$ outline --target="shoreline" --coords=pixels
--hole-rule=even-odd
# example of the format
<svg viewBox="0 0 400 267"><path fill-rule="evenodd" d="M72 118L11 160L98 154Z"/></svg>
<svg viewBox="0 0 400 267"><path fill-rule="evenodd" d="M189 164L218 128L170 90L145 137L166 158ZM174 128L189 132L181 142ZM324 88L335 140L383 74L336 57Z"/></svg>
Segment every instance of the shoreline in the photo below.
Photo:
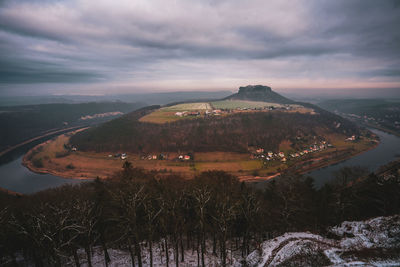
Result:
<svg viewBox="0 0 400 267"><path fill-rule="evenodd" d="M9 195L18 197L19 196L23 196L24 194L13 191L2 187L0 187L0 192L4 193Z"/></svg>
<svg viewBox="0 0 400 267"><path fill-rule="evenodd" d="M22 146L26 145L42 138L43 138L60 133L64 132L64 131L68 132L69 131L73 131L77 129L86 127L88 126L73 126L75 127L71 127L57 130L49 132L46 133L32 138L24 141L15 145L4 150L0 151L0 157L4 156L5 155Z"/></svg>
<svg viewBox="0 0 400 267"><path fill-rule="evenodd" d="M32 154L34 150L41 146L43 146L47 144L52 140L50 139L33 147L23 156L21 164L28 169L28 170L37 174L43 175L48 174L59 177L67 179L80 180L92 180L96 179L92 177L88 177L80 176L82 177L76 176L69 176L65 175L61 172L59 172L52 170L44 168L40 168L34 167L32 162L28 157ZM76 130L74 131L79 131L87 129L87 127L84 127L84 128ZM75 132L71 131L67 133L70 133Z"/></svg>
<svg viewBox="0 0 400 267"><path fill-rule="evenodd" d="M375 144L371 146L364 150L342 157L324 162L322 157L322 162L317 162L299 170L290 170L290 168L280 172L267 176L255 176L249 175L237 176L239 180L250 183L270 180L274 178L278 177L282 174L287 172L291 172L302 175L315 170L333 165L342 162L359 155L374 149L380 144L380 140L376 140ZM40 146L45 145L52 140L47 140L47 141L37 145L28 151L24 156L22 160L22 165L29 169L31 171L38 174L48 174L56 176L67 179L82 180L92 180L99 176L95 174L91 175L86 174L74 175L66 175L65 172L57 171L52 170L54 169L38 168L34 167L31 160L28 160L29 155L31 154L33 150ZM317 160L320 158L312 158L307 161ZM107 177L100 177L100 179L107 179ZM308 161L298 163L301 165Z"/></svg>
<svg viewBox="0 0 400 267"><path fill-rule="evenodd" d="M319 164L317 163L312 166L313 167L305 168L299 171L293 170L288 169L281 172L279 172L269 176L238 176L239 180L241 181L250 183L257 182L267 181L275 178L280 176L280 175L288 172L292 172L295 174L303 175L312 171L313 171L333 165L338 164L345 161L374 149L380 144L380 141L377 141L374 145L365 150L357 152L357 153L338 159L332 159L332 161L324 162Z"/></svg>

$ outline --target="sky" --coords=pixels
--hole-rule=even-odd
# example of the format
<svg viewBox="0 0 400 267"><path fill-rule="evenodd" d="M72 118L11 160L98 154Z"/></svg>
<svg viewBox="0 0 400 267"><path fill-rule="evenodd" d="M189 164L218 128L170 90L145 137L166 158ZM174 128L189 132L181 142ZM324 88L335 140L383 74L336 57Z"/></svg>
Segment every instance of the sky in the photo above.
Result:
<svg viewBox="0 0 400 267"><path fill-rule="evenodd" d="M302 1L262 0L169 0L95 0L0 0L0 95L77 94L104 94L156 92L190 90L235 90L240 86L251 84L262 84L270 86L277 91L311 89L325 90L334 89L359 89L361 93L367 88L400 88L400 1L338 0L306 0Z"/></svg>

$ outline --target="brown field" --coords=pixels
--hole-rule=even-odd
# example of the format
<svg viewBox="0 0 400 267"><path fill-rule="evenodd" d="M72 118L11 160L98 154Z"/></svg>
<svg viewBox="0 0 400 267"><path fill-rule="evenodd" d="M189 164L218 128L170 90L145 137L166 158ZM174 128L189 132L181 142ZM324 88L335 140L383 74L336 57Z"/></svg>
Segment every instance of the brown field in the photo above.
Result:
<svg viewBox="0 0 400 267"><path fill-rule="evenodd" d="M214 162L235 161L239 161L248 160L250 155L242 153L226 152L205 152L207 153L201 152L199 152L195 154L195 158L196 162Z"/></svg>
<svg viewBox="0 0 400 267"><path fill-rule="evenodd" d="M289 140L286 140L282 141L279 145L279 150L283 152L287 153L287 152L292 150L291 144L292 144Z"/></svg>
<svg viewBox="0 0 400 267"><path fill-rule="evenodd" d="M234 173L257 170L262 168L262 162L258 160L251 160L247 159L249 160L238 161L234 161L214 162L196 162L195 165L196 170L200 171L201 172L211 170L223 170L227 172Z"/></svg>
<svg viewBox="0 0 400 267"><path fill-rule="evenodd" d="M32 171L43 173L50 173L54 175L70 178L82 179L99 177L103 179L108 177L117 171L121 170L124 161L119 158L112 157L108 157L109 154L113 156L113 153L105 153L83 152L78 151L67 154L63 144L68 143L68 136L64 134L54 139L48 141L32 149L24 158L24 164L28 166ZM179 155L176 153L169 153L169 160L154 160L140 159L139 155L128 154L128 160L136 167L140 167L149 170L154 170L177 173L189 177L193 177L200 172L210 170L224 170L231 173L240 175L249 174L255 170L265 171L260 160L251 160L249 154L225 152L207 152L205 153L196 153L194 162L190 161L184 162L171 160ZM41 159L44 167L36 167L32 162L36 159ZM55 155L66 154L64 157L57 156Z"/></svg>
<svg viewBox="0 0 400 267"><path fill-rule="evenodd" d="M297 107L297 108L290 110L286 111L289 113L294 113L309 114L313 115L317 114L313 109L309 108L301 107Z"/></svg>
<svg viewBox="0 0 400 267"><path fill-rule="evenodd" d="M162 124L163 123L171 122L186 118L187 117L180 117L175 115L176 111L169 111L161 109L159 109L155 111L140 118L139 121L143 122L158 123Z"/></svg>

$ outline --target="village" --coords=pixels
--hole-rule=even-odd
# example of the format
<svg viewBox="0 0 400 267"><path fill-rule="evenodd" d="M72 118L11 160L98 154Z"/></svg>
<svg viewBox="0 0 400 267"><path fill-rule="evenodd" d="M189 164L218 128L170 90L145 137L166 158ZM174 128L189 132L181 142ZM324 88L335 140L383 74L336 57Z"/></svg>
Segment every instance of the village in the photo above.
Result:
<svg viewBox="0 0 400 267"><path fill-rule="evenodd" d="M179 111L175 113L175 116L182 117L197 117L204 116L202 117L218 116L226 114L229 114L256 111L270 111L277 110L286 111L295 109L293 106L289 105L282 105L280 106L275 106L253 107L244 107L228 108L214 109L210 110L192 111Z"/></svg>
<svg viewBox="0 0 400 267"><path fill-rule="evenodd" d="M264 165L270 162L275 162L279 161L285 163L288 161L297 159L308 155L308 154L321 152L329 148L335 148L332 144L324 140L322 140L309 145L300 150L296 151L287 152L279 151L278 152L268 151L265 149L260 147L256 148L249 148L250 155L250 159L255 159L262 160ZM140 155L140 160L169 160L178 162L193 161L194 159L194 153L188 152L190 153L174 153L172 156L168 153L152 153ZM128 157L127 153L118 153L114 155L110 154L107 156L110 158L119 158L122 160L126 160ZM357 136L353 135L343 140L346 142L354 142L359 139ZM75 146L72 150L76 151Z"/></svg>
<svg viewBox="0 0 400 267"><path fill-rule="evenodd" d="M300 158L309 154L319 152L324 150L328 148L333 148L334 146L326 141L320 141L308 146L308 147L301 150L290 153L287 153L280 151L279 152L267 151L263 148L249 148L250 155L250 159L255 159L262 160L266 164L267 162L278 161L285 163L289 160L293 160L297 158ZM148 153L140 156L140 160L169 160L178 162L193 161L194 159L194 153L174 153L172 156L168 153ZM122 160L126 160L128 157L127 153L118 153L114 155L108 155L108 157L120 158ZM355 140L353 135L347 139Z"/></svg>
<svg viewBox="0 0 400 267"><path fill-rule="evenodd" d="M284 163L285 163L289 160L293 160L297 158L300 158L308 154L313 153L319 152L328 148L333 148L333 145L329 143L326 141L320 141L322 142L311 144L313 145L308 146L308 147L298 151L290 153L285 153L281 151L276 153L275 153L271 151L266 151L262 148L257 148L256 150L252 151L251 156L252 159L260 159L264 161L264 164L271 161L280 161Z"/></svg>

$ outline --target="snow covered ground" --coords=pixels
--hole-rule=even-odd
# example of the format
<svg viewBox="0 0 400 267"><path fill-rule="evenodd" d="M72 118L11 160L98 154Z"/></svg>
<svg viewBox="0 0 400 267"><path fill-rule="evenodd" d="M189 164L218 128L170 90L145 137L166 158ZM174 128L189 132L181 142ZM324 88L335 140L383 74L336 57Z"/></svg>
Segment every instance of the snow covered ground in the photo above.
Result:
<svg viewBox="0 0 400 267"><path fill-rule="evenodd" d="M130 255L128 251L124 251L112 249L107 249L111 259L111 261L108 266L113 267L132 266ZM160 243L154 245L153 250L153 267L166 266L166 258L165 251L163 251ZM179 266L185 267L188 266L198 266L198 259L197 252L190 249L185 251L184 262L179 261ZM93 266L105 266L104 255L101 247L95 247L93 251L92 262ZM208 266L213 267L222 266L218 255L213 255L211 250L205 256L205 265ZM150 254L147 248L143 244L142 249L142 260L143 266L150 266ZM237 258L230 254L230 250L228 253L227 262L228 266L241 266ZM82 267L87 267L86 255L83 249L79 251L80 262ZM169 266L176 266L175 257L172 247L169 250ZM75 266L72 258L68 266ZM206 247L211 248L211 243ZM135 262L136 266L139 263ZM181 256L179 255L179 260Z"/></svg>
<svg viewBox="0 0 400 267"><path fill-rule="evenodd" d="M341 225L327 229L332 234L339 238L337 239L330 239L309 233L287 233L274 239L266 241L262 244L261 249L255 251L248 255L246 261L249 266L277 266L281 264L292 266L307 266L311 263L318 263L315 265L344 266L400 266L400 215L388 217L380 217L364 221L343 222Z"/></svg>
<svg viewBox="0 0 400 267"><path fill-rule="evenodd" d="M258 249L249 254L245 260L247 266L277 266L281 265L292 266L400 266L400 215L388 217L380 217L364 221L344 222L340 225L331 228L327 231L336 238L329 238L307 232L288 233L262 243ZM122 250L108 249L111 259L110 267L121 266L132 266L129 253ZM166 266L166 257L159 244L153 247L154 266ZM198 266L197 251L187 250L185 254L185 261L179 266ZM95 248L92 260L93 266L105 266L103 251L99 248ZM243 259L228 252L227 262L229 266L237 267L242 266ZM220 266L219 258L208 251L205 258L207 266ZM148 251L144 246L143 251L143 266L149 266L150 261ZM175 257L171 248L169 255L169 266L175 266ZM82 266L87 266L83 249L80 253ZM70 266L74 266L72 259Z"/></svg>

